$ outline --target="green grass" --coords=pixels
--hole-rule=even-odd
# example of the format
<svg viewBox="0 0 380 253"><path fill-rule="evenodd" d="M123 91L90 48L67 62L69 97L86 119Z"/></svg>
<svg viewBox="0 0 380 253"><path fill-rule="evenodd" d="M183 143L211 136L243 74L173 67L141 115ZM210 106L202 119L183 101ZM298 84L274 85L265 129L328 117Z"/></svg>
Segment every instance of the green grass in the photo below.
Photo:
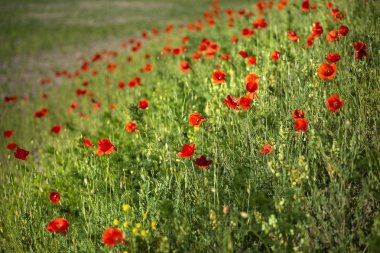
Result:
<svg viewBox="0 0 380 253"><path fill-rule="evenodd" d="M254 11L254 17L235 18L234 28L227 28L228 20L222 11L214 27L205 27L200 33L176 28L172 34L162 34L146 43L139 53L131 53L129 49L120 49L118 56L109 61L119 64L114 73L109 72L105 60L90 65L100 73L93 77L88 71L71 80L54 80L53 85L45 89L49 99L44 101L38 96L11 104L1 104L1 130L14 129L12 140L2 139L1 153L0 246L2 252L289 252L375 252L380 246L379 131L379 38L376 26L380 12L378 3L336 1L336 6L347 15L341 22L334 21L323 3L317 3L317 11L301 12L299 3L291 3L280 12L274 8L264 13L269 27L256 31L253 37L244 38L239 35L242 28L251 26L258 16L253 4L245 9ZM230 109L222 102L228 94L238 98L246 94L244 76L253 72L261 78L257 95L248 111ZM338 51L341 56L334 79L325 82L316 74L327 53ZM102 231L111 226L121 227L129 244L110 248L101 242ZM222 48L213 59L203 58L195 61L190 58L205 36ZM101 138L108 138L119 149L109 155L97 156L93 152L96 148L83 148L83 137L89 138L95 145ZM47 222L58 217L68 218L70 224L67 237L46 231ZM190 37L185 54L177 56L160 54L168 39L172 40L171 47L180 46L183 34ZM306 132L296 136L292 114L295 109L303 109L309 124ZM303 46L315 20L320 22L325 31L311 48ZM342 24L350 28L349 34L338 42L328 43L324 35ZM6 146L11 140L31 152L27 161L16 160ZM99 110L93 110L90 96L76 97L75 93L85 80L89 82L88 90L103 104ZM337 92L345 103L336 113L330 113L325 104L327 98ZM361 61L354 58L353 42L360 40L366 43L369 56ZM226 84L215 85L210 79L216 64L227 74ZM191 159L176 156L185 143L196 143L195 153ZM188 124L188 116L196 111L206 118L198 130ZM137 76L141 77L143 87L118 89L119 81L127 82ZM243 49L258 58L256 66L248 66L238 53ZM202 154L214 162L206 169L198 169L193 162ZM130 121L136 122L140 130L136 135L126 132L123 127ZM287 30L295 30L302 38L300 43L288 41ZM62 201L55 205L49 201L50 191L60 191ZM32 114L44 107L50 109L46 117L37 120ZM184 59L190 62L192 70L184 74L178 66ZM262 155L258 152L266 142L274 148L271 154ZM149 110L137 109L138 100L149 99ZM268 57L273 50L281 51L281 59L275 62ZM56 124L62 124L61 134L53 135L49 130ZM72 114L67 111L73 100L81 104ZM151 73L139 72L148 62L154 66ZM218 56L223 53L231 53L232 59L224 62ZM235 44L230 41L231 34L239 36L239 42ZM157 221L157 231L150 228L151 221ZM88 114L88 119L79 118L79 111ZM124 204L132 206L128 213L123 210ZM133 56L133 63L127 63L127 56ZM138 222L143 227L134 233ZM141 236L142 229L147 230L147 236ZM111 104L117 105L115 110L109 110ZM118 225L113 224L114 219L119 221ZM226 206L229 213L222 212Z"/></svg>

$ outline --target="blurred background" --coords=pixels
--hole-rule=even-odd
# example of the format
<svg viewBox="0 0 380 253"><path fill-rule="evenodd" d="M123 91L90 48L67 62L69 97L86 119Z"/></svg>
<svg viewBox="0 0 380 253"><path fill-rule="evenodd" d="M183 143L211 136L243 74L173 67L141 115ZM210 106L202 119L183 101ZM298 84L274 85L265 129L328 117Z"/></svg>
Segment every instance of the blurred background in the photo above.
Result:
<svg viewBox="0 0 380 253"><path fill-rule="evenodd" d="M32 92L41 79L51 74L54 70L68 68L74 64L78 64L79 59L96 51L104 49L110 50L119 48L122 41L140 34L145 30L149 30L153 27L162 28L170 24L178 24L192 21L202 16L204 11L210 6L211 0L60 0L0 0L0 77L1 97L8 95L22 95L26 92ZM227 8L232 7L238 9L254 3L252 0L220 0L222 7Z"/></svg>

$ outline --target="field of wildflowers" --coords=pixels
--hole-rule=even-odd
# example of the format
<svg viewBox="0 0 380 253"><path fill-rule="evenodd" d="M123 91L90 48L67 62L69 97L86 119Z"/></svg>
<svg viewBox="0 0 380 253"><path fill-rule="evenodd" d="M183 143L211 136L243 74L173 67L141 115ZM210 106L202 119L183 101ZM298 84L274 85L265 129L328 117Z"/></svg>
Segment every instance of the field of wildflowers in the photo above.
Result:
<svg viewBox="0 0 380 253"><path fill-rule="evenodd" d="M0 105L2 141L0 147L1 190L0 195L0 252L378 252L380 248L380 197L379 116L380 78L379 41L380 3L376 1L263 0L253 1L244 9L225 8L218 0L213 0L201 16L186 24L171 24L142 31L138 35L121 41L117 49L98 51L70 69L53 69L51 75L40 77L41 94L31 96L7 94Z"/></svg>

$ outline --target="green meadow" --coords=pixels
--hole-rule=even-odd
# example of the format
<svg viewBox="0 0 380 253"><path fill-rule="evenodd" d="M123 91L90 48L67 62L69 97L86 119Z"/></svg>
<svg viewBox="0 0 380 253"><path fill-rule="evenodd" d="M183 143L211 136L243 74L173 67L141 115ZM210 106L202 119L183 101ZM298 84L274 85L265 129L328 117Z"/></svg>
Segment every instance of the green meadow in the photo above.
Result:
<svg viewBox="0 0 380 253"><path fill-rule="evenodd" d="M378 252L380 245L380 193L379 118L380 76L379 43L380 3L376 1L330 1L311 1L308 9L302 0L286 1L190 1L178 0L148 1L87 1L3 0L0 12L0 79L2 100L0 104L0 252L299 252ZM59 217L69 222L63 228L50 223ZM195 112L203 119L194 122L191 117ZM327 55L334 52L341 56L332 60ZM53 198L51 192L59 192L60 199ZM109 235L110 228L115 228L114 234Z"/></svg>

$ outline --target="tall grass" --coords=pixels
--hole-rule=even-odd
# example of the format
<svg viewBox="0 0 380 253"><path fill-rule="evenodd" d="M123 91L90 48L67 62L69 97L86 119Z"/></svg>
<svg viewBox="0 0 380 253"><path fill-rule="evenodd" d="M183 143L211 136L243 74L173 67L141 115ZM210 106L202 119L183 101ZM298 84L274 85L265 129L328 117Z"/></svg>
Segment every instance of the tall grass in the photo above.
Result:
<svg viewBox="0 0 380 253"><path fill-rule="evenodd" d="M132 53L129 47L120 50L116 57L91 64L91 70L64 82L61 86L49 90L47 101L34 96L28 101L1 105L2 129L14 129L13 141L31 152L27 161L18 160L5 148L7 139L2 141L1 208L0 239L2 252L289 252L376 252L380 246L378 101L379 93L379 38L376 24L380 5L374 1L337 1L333 4L346 14L342 21L334 21L324 3L317 3L317 11L301 12L299 1L292 1L283 10L269 9L262 16L269 23L265 29L256 29L253 37L240 37L241 29L252 25L259 15L254 5L246 10L256 13L251 17L236 17L233 28L228 28L228 19L222 10L214 26L206 26L199 32L176 28L169 34L164 33L145 42L140 52ZM249 110L233 111L222 102L227 96L240 97L246 94L244 77L253 72L261 78L257 95ZM316 73L326 54L334 51L341 55L335 78L330 81L322 80ZM191 57L204 37L220 45L220 50L215 58L192 60ZM108 247L101 242L102 231L111 226L120 227L129 243ZM96 156L93 152L96 148L83 147L83 138L89 138L95 145L101 138L108 138L119 149L109 155ZM46 231L47 222L57 217L65 217L70 223L67 237ZM295 109L303 109L309 124L308 131L295 133L292 114ZM343 24L350 28L348 36L330 44L325 37L327 33ZM316 19L323 26L324 32L310 48L304 45ZM101 102L100 110L93 110L89 96L76 97L75 93L85 81L89 82L88 91L94 93L93 99ZM162 54L163 46L178 47L184 35L188 35L187 51L182 55ZM328 112L325 102L331 94L339 94L345 104L335 113ZM354 59L353 43L360 40L366 43L369 56L361 60ZM227 74L227 82L213 85L211 77L216 65ZM188 124L188 116L196 111L207 119L198 129ZM190 159L178 157L177 153L188 143L196 143L194 156ZM118 82L127 81L137 76L141 77L142 87L118 89ZM214 162L205 169L198 169L193 162L202 154ZM249 66L239 53L242 49L257 58L257 64ZM125 124L130 121L137 123L140 132L133 134L124 131ZM295 30L302 37L299 43L287 40L287 30ZM51 191L61 192L60 204L52 204L48 198ZM189 60L192 69L185 74L180 71L180 61ZM34 112L44 107L49 109L48 115L39 119L33 117ZM137 103L142 99L149 99L149 110L137 109ZM273 153L263 155L259 152L265 142L272 146ZM59 123L64 127L59 135L51 134L50 128ZM274 49L281 52L280 61L273 61L269 56ZM81 105L72 113L67 111L73 100ZM109 62L117 63L117 69L112 73L106 69ZM139 72L148 63L153 65L153 72ZM228 62L218 58L221 53L232 54ZM231 41L231 35L239 36L238 44ZM86 119L79 117L79 112L89 115ZM90 75L93 69L98 70L98 75ZM127 62L127 56L133 56L133 62ZM127 204L131 207L127 212L122 206ZM111 104L116 104L115 110L110 109ZM157 221L157 229L150 224Z"/></svg>

